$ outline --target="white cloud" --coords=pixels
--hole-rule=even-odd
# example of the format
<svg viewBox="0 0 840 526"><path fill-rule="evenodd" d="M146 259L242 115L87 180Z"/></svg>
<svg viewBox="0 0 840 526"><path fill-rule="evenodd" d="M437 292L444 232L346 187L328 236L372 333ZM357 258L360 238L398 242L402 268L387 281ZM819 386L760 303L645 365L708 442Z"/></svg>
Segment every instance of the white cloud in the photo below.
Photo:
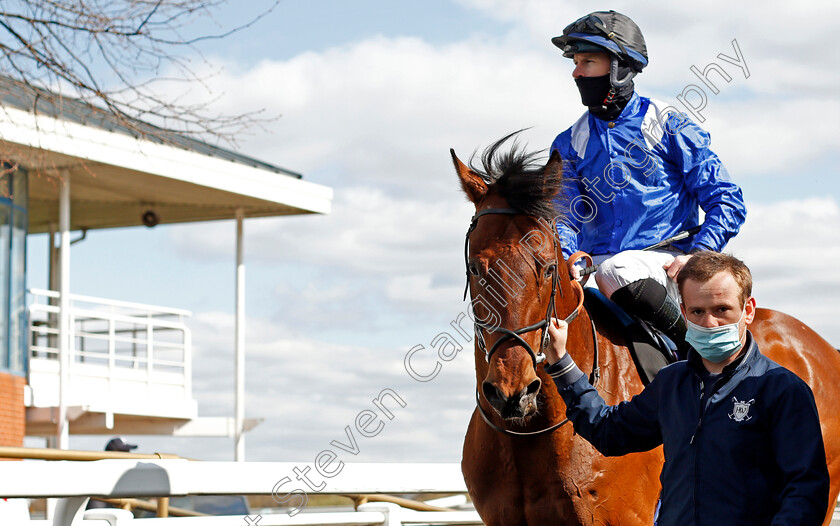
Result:
<svg viewBox="0 0 840 526"><path fill-rule="evenodd" d="M840 286L840 271L836 263L840 258L840 208L835 197L816 197L807 199L783 201L770 204L748 203L748 219L741 232L726 249L745 261L752 271L754 279L754 293L760 306L782 311L798 318L814 329L835 346L840 347L840 330L837 326L835 313Z"/></svg>
<svg viewBox="0 0 840 526"><path fill-rule="evenodd" d="M391 389L407 406L399 407L394 399L384 398L386 406L392 409L394 419L381 418L386 425L379 436L359 439L360 454L351 460L438 460L457 461L458 449L451 446L460 441L472 408L474 382L471 356L461 356L445 364L440 375L431 382L420 383L411 378L404 368L403 360L408 347L390 349L342 345L318 340L317 334L310 338L288 338L283 325L263 319L249 318L246 349L246 416L261 417L266 420L246 436L249 460L274 460L278 458L310 461L333 440L346 442L344 426L354 427L356 414L364 410L378 410L372 402L384 389ZM205 414L231 415L233 410L233 385L232 316L218 313L196 315L190 322L196 338L194 395ZM431 365L419 355L417 368ZM463 353L471 355L471 347Z"/></svg>
<svg viewBox="0 0 840 526"><path fill-rule="evenodd" d="M748 43L764 56L781 56L809 65L812 70L819 71L824 63L828 50L832 49L833 23L840 11L840 5L819 0L808 0L793 3L780 0L764 1L760 10L748 3L735 3L725 0L712 0L702 3L666 3L650 1L616 0L611 8L632 18L642 30L651 56L651 63L672 63L675 57L689 57L695 53L700 57L713 51L709 58L726 49L707 48L718 41L727 46L733 37ZM536 43L547 42L551 36L560 35L565 26L587 13L604 9L584 0L549 2L542 0L457 0L461 4L478 10L497 19L510 22L514 27L530 34ZM815 48L827 53L814 53Z"/></svg>
<svg viewBox="0 0 840 526"><path fill-rule="evenodd" d="M406 195L439 197L455 188L448 148L454 147L465 157L474 149L518 128L543 125L533 147L546 148L561 126L556 122L571 122L581 110L573 83L560 81L564 71L557 67L557 56L534 53L515 41L477 38L438 48L417 39L376 37L356 44L333 49L322 54L307 53L284 62L265 61L249 72L215 79L221 85L213 91L235 94L222 100L229 108L265 107L284 116L271 128L274 134L256 138L246 144L248 149L259 156L299 170L318 180L343 187L370 184ZM561 104L565 99L573 101L573 105Z"/></svg>
<svg viewBox="0 0 840 526"><path fill-rule="evenodd" d="M303 262L354 271L398 275L432 269L439 272L449 267L440 260L457 253L473 210L459 194L453 169L451 198L445 201L429 202L416 199L391 197L375 188L346 188L336 196L332 213L325 218L307 217L287 219L247 221L245 225L247 256L251 262L271 262L278 261ZM214 255L226 257L233 243L232 232L228 225L219 223L212 228L173 230L171 242L186 256L203 257Z"/></svg>
<svg viewBox="0 0 840 526"><path fill-rule="evenodd" d="M803 118L804 116L840 114L840 101L809 98L794 99L780 105L771 97L756 97L751 104L752 108L750 115L745 115L742 102L710 99L706 115L709 120L701 126L712 134L713 148L722 158L733 177L758 177L768 174L795 174L799 185L813 185L811 178L820 174L808 173L807 165L814 160L837 159L836 136L838 126L835 119L823 119ZM762 105L775 107L773 112L757 111ZM826 190L815 186L809 189L817 195Z"/></svg>
<svg viewBox="0 0 840 526"><path fill-rule="evenodd" d="M442 292L440 288L432 286L432 276L429 274L416 274L418 275L398 276L389 280L386 290L388 297L396 301L418 302L425 306L432 305L439 300L441 292L450 298L457 298L459 293L463 290L463 286L446 287Z"/></svg>

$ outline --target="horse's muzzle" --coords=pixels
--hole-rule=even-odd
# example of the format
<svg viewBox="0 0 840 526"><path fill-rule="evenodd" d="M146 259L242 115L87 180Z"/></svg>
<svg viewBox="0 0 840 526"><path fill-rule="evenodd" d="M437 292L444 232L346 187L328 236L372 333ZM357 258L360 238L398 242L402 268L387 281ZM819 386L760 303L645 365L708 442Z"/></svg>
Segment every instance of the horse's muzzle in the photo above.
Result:
<svg viewBox="0 0 840 526"><path fill-rule="evenodd" d="M497 413L504 419L517 419L526 417L534 414L537 410L537 396L541 387L541 380L536 378L524 388L518 392L508 396L492 382L486 381L482 383L482 390L485 397Z"/></svg>

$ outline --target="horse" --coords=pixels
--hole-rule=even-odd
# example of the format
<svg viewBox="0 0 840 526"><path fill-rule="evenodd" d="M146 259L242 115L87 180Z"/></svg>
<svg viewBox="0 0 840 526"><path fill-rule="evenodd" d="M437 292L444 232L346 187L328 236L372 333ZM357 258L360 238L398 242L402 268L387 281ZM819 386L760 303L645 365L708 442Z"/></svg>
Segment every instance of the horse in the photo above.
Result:
<svg viewBox="0 0 840 526"><path fill-rule="evenodd" d="M465 239L465 261L475 332L476 405L465 436L461 466L470 497L487 526L600 525L651 526L660 488L659 476L664 459L662 447L618 457L604 457L565 422L565 405L540 362L548 340L547 327L551 316L569 321L568 351L609 405L628 400L644 387L619 328L601 324L582 307L583 288L572 278L562 255L554 226L556 197L563 184L563 163L556 151L543 166L537 154L524 152L516 144L506 153L499 148L513 133L485 149L482 170L466 165L450 150L461 187L476 209ZM780 312L760 308L749 328L763 353L801 377L813 390L820 416L831 482L830 505L824 524L829 525L840 485L840 412L835 410L840 399L840 353L806 325Z"/></svg>

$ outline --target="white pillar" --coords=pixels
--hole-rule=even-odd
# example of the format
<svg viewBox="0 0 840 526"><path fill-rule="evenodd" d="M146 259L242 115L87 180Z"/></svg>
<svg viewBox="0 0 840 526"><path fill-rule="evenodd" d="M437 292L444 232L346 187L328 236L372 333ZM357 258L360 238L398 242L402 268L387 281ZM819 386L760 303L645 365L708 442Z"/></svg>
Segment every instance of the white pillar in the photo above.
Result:
<svg viewBox="0 0 840 526"><path fill-rule="evenodd" d="M56 243L56 236L58 225L54 222L50 222L49 227L49 244L48 259L49 257L48 271L47 290L54 291L58 291L58 282L59 278L58 274L60 265L59 261L58 250ZM49 334L46 338L48 347L58 349L58 342L56 334ZM50 313L47 317L49 327L58 327L58 315L54 313ZM47 305L54 306L58 306L58 298L46 298ZM47 447L53 448L57 445L53 443Z"/></svg>
<svg viewBox="0 0 840 526"><path fill-rule="evenodd" d="M69 425L67 421L67 397L69 384L70 346L70 239L70 172L64 169L61 173L59 204L59 225L60 239L59 260L60 270L59 291L60 295L59 302L59 400L57 430L57 449L69 449Z"/></svg>
<svg viewBox="0 0 840 526"><path fill-rule="evenodd" d="M57 286L56 272L58 268L57 258L57 250L55 241L57 226L54 222L50 222L49 227L49 245L48 260L49 262L47 286L47 290L56 290ZM52 302L48 302L48 304L52 304Z"/></svg>
<svg viewBox="0 0 840 526"><path fill-rule="evenodd" d="M245 457L245 448L243 427L245 402L245 376L244 372L245 364L245 269L243 259L243 230L244 210L239 207L236 211L236 281L235 294L236 298L235 319L235 461L244 463Z"/></svg>

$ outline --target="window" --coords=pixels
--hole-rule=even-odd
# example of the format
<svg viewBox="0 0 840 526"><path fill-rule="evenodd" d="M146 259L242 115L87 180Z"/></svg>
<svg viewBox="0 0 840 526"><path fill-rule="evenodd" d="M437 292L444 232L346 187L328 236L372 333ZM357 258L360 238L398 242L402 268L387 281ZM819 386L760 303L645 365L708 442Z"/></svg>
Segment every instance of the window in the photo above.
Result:
<svg viewBox="0 0 840 526"><path fill-rule="evenodd" d="M26 369L28 348L26 339L27 331L26 284L26 238L28 227L28 181L26 171L19 169L14 170L5 164L0 174L0 369L23 374Z"/></svg>

